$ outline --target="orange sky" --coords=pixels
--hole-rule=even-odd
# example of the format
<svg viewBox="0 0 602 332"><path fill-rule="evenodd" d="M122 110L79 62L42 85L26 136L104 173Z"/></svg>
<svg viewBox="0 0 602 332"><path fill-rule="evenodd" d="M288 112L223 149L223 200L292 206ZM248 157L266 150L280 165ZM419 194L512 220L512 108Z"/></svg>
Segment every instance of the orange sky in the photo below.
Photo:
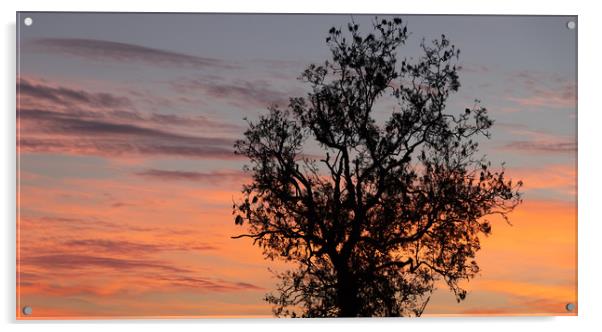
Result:
<svg viewBox="0 0 602 332"><path fill-rule="evenodd" d="M37 178L33 185L29 184L28 174L22 174L20 205L28 207L28 213L21 213L19 223L19 303L34 306L36 317L95 316L131 316L161 316L270 315L269 306L259 300L276 285L267 268L283 268L282 263L265 261L258 249L252 246L250 240L233 240L228 238L242 231L231 220L231 199L238 197L237 185L200 188L198 184L184 181L161 181L150 185L143 179L134 178L61 180L61 186L43 187L37 184L48 181L51 186L55 180ZM478 259L482 269L481 276L465 284L470 294L465 302L457 304L444 285L434 295L425 314L503 313L564 314L564 303L576 302L576 204L559 201L532 200L528 198L511 216L512 227L499 219L494 224L493 234L484 240ZM572 173L566 180L551 184L560 190L571 186ZM524 172L524 181L538 187L537 176L530 178Z"/></svg>

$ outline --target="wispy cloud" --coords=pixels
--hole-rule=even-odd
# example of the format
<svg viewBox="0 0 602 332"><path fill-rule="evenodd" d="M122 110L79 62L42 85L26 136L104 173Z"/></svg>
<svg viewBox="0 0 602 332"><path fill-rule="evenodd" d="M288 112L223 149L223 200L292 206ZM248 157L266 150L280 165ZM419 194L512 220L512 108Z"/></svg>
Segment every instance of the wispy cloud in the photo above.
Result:
<svg viewBox="0 0 602 332"><path fill-rule="evenodd" d="M202 78L200 79L183 79L171 82L172 88L181 93L196 93L200 92L211 98L225 101L230 104L243 108L265 108L275 104L282 107L288 105L289 98L294 96L300 92L282 91L276 88L269 82L262 80L249 81L239 80L231 82L226 82Z"/></svg>
<svg viewBox="0 0 602 332"><path fill-rule="evenodd" d="M174 235L184 235L194 233L194 229L174 227L171 225L168 227L156 227L135 225L127 222L117 222L91 217L51 216L43 216L41 217L23 217L19 220L21 228L29 230L33 230L43 228L55 231L59 233L69 231L77 233L99 232L105 234L125 233L131 235L139 235L140 233L157 235L161 237L168 237ZM190 244L191 247L198 247L200 250L206 244L200 244L197 242ZM174 244L166 244L162 242L161 246L175 248ZM206 246L212 247L211 244Z"/></svg>
<svg viewBox="0 0 602 332"><path fill-rule="evenodd" d="M99 252L115 254L145 254L169 251L192 251L214 250L218 248L214 246L200 243L190 244L180 244L178 245L170 243L150 243L136 242L124 240L116 240L101 238L97 239L80 239L65 241L64 245L78 250L78 253L81 249L90 250L94 252Z"/></svg>
<svg viewBox="0 0 602 332"><path fill-rule="evenodd" d="M237 68L237 66L230 64L218 59L180 53L128 43L94 39L70 38L40 38L31 42L30 46L37 50L64 55L75 56L86 59L112 61L121 61L139 62L154 65L176 67L213 68Z"/></svg>
<svg viewBox="0 0 602 332"><path fill-rule="evenodd" d="M89 135L112 136L116 135L131 136L142 139L154 138L160 140L189 142L193 144L212 145L232 145L234 140L223 138L216 138L192 136L175 133L153 128L144 127L132 124L116 123L98 120L77 118L67 114L35 109L23 109L19 111L19 117L22 119L32 120L45 123L45 130L49 129L57 133L65 134L70 133L81 135Z"/></svg>
<svg viewBox="0 0 602 332"><path fill-rule="evenodd" d="M174 114L170 114L152 113L147 119L158 124L167 125L173 125L191 127L198 127L211 128L215 130L234 130L242 132L243 128L239 125L217 121L209 119L205 116L200 115L196 116L182 116Z"/></svg>
<svg viewBox="0 0 602 332"><path fill-rule="evenodd" d="M530 152L553 153L573 153L577 151L577 142L546 142L524 141L515 141L507 144L503 146L504 149L511 150L516 150L528 153Z"/></svg>
<svg viewBox="0 0 602 332"><path fill-rule="evenodd" d="M165 155L176 155L192 157L221 158L236 158L232 149L235 140L230 138L208 137L182 134L159 129L131 124L113 122L95 119L88 119L68 114L36 109L19 109L18 116L27 129L21 131L24 135L18 139L19 146L23 151L36 152L56 152L113 155L139 154L148 155L158 154Z"/></svg>
<svg viewBox="0 0 602 332"><path fill-rule="evenodd" d="M235 132L243 132L239 125L211 119L204 115L151 112L140 112L135 102L129 97L113 93L90 91L57 84L51 84L42 79L21 78L17 86L20 98L17 113L20 130L18 142L22 152L44 152L78 154L89 154L105 156L146 155L161 155L182 156L196 158L214 158L231 159L236 158L232 148L235 138L208 137L196 134L210 127L213 133L231 136Z"/></svg>
<svg viewBox="0 0 602 332"><path fill-rule="evenodd" d="M577 170L574 165L558 164L552 164L542 167L535 167L513 168L509 171L514 178L522 180L524 184L522 188L526 191L530 191L534 190L539 191L539 194L550 194L561 195L560 197L570 200L576 198L577 188Z"/></svg>
<svg viewBox="0 0 602 332"><path fill-rule="evenodd" d="M197 241L199 229L190 229L183 233L174 234L182 227L138 227L114 221L87 220L76 217L21 218L19 230L28 232L29 236L21 241L21 258L18 262L19 266L19 284L23 294L32 293L61 298L75 296L90 297L118 297L125 294L152 294L158 292L180 292L203 293L210 292L221 293L251 291L260 291L264 289L246 280L238 280L234 277L222 275L206 275L212 270L189 257L214 257L221 247L211 244ZM40 229L43 224L44 232L34 232Z"/></svg>
<svg viewBox="0 0 602 332"><path fill-rule="evenodd" d="M482 64L472 64L466 63L458 67L459 72L467 73L482 74L489 73L492 69L490 66Z"/></svg>
<svg viewBox="0 0 602 332"><path fill-rule="evenodd" d="M259 291L264 289L251 283L199 276L198 271L182 268L160 261L109 257L92 255L72 254L47 254L49 255L30 256L23 258L19 263L23 266L33 268L37 271L45 271L45 277L41 277L38 273L29 273L21 274L21 287L34 289L38 292L42 290L49 295L60 296L83 295L92 295L96 297L109 296L114 297L119 292L134 288L139 292L149 293L160 289L164 291L176 288L183 288L192 292L223 292L246 291ZM90 280L82 285L49 284L47 279L65 278L76 276ZM109 278L111 285L99 285L97 278L102 277ZM135 285L128 285L133 273L137 276ZM118 280L126 278L122 283ZM96 288L102 291L92 291Z"/></svg>
<svg viewBox="0 0 602 332"><path fill-rule="evenodd" d="M233 181L240 182L247 179L247 175L241 171L222 171L206 172L184 171L170 170L148 169L134 173L139 176L161 180L171 180L194 181L213 183L220 183L224 181Z"/></svg>
<svg viewBox="0 0 602 332"><path fill-rule="evenodd" d="M213 280L206 278L179 276L170 275L172 276L162 276L158 278L161 280L167 281L174 285L190 288L199 288L222 292L246 290L263 290L263 288L246 282L227 282L223 280Z"/></svg>
<svg viewBox="0 0 602 332"><path fill-rule="evenodd" d="M94 155L110 157L114 157L134 155L145 155L152 156L159 155L198 158L235 159L239 158L234 154L232 149L227 147L213 146L197 146L156 142L128 142L113 140L109 140L102 142L98 142L91 138L83 139L72 138L68 139L23 138L18 140L18 146L21 152L28 152L32 153L39 152Z"/></svg>
<svg viewBox="0 0 602 332"><path fill-rule="evenodd" d="M145 269L160 270L177 273L187 273L192 271L187 269L159 262L146 260L118 258L87 255L62 253L60 254L52 254L22 257L22 263L27 264L31 264L39 267L55 269L75 269L99 267L110 268L118 270L137 269Z"/></svg>
<svg viewBox="0 0 602 332"><path fill-rule="evenodd" d="M242 131L242 127L235 124L217 121L200 114L182 114L153 111L147 111L149 104L159 103L162 107L173 108L175 103L172 99L180 99L179 97L171 98L154 95L144 91L129 90L124 94L118 94L110 92L98 92L57 84L52 84L43 79L35 78L20 78L17 87L19 98L19 106L23 109L41 109L54 112L75 115L79 118L85 117L99 119L134 122L138 125L142 124L168 126L199 127L209 128L222 131ZM145 109L144 113L138 110ZM141 108L140 104L145 104Z"/></svg>
<svg viewBox="0 0 602 332"><path fill-rule="evenodd" d="M49 85L37 84L26 79L21 78L17 85L18 92L20 98L27 97L35 98L49 101L65 105L82 104L94 107L107 108L132 107L132 103L130 99L122 96L118 96L108 93L92 93L79 89L73 89L66 87L54 87Z"/></svg>
<svg viewBox="0 0 602 332"><path fill-rule="evenodd" d="M501 149L506 150L512 150L527 153L576 153L578 145L576 139L576 138L564 135L557 135L541 130L531 129L524 125L511 123L500 123L495 125L513 135L512 137L519 137L525 139L516 139L501 146Z"/></svg>
<svg viewBox="0 0 602 332"><path fill-rule="evenodd" d="M576 84L573 79L556 74L550 73L545 73L534 71L525 70L517 72L511 74L509 78L510 83L520 88L520 92L518 91L512 95L505 98L523 107L575 108L576 106Z"/></svg>
<svg viewBox="0 0 602 332"><path fill-rule="evenodd" d="M508 97L508 100L512 101L522 106L542 107L563 108L576 107L576 97L575 86L571 84L547 90L538 89L534 89L531 95L526 97Z"/></svg>

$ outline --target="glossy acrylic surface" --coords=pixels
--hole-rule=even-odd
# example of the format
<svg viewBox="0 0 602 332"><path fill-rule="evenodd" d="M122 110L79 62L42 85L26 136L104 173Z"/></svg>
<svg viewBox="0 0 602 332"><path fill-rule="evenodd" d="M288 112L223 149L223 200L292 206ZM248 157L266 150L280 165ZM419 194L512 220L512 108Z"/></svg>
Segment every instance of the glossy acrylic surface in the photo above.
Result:
<svg viewBox="0 0 602 332"><path fill-rule="evenodd" d="M276 305L265 301L266 294L277 295L280 279L274 274L297 268L296 251L310 250L301 241L291 248L280 247L272 261L251 238L231 238L252 232L247 215L237 218L244 200L243 185L256 183L249 155L234 153L236 140L245 140L244 132L274 105L285 110L291 97L304 97L313 92L311 83L298 79L310 64L332 59L326 40L333 25L347 35L347 23L358 24L364 38L381 19L400 18L408 32L405 44L397 47L397 70L401 71L402 59L415 64L425 52L420 46L423 37L427 44L443 35L462 52L453 59L461 87L447 98L445 111L455 115L485 107L492 124L489 137L475 136L480 149L475 156L486 156L495 172L505 163L505 178L524 182L519 191L523 201L508 213L509 224L496 214L477 218L476 222L491 221L491 234L479 227L477 245L457 234L468 234L469 228L456 232L457 238L438 240L434 228L424 234L433 238L412 248L401 246L385 253L393 258L417 249L415 261L426 261L419 270L401 264L381 276L385 286L400 270L409 279L428 263L451 269L458 267L469 276L449 285L433 267L428 290L408 299L366 286L377 267L369 267L370 258L384 253L367 245L354 247L352 256L367 262L359 269L351 258L349 272L361 286L351 287L357 311L338 307L343 280L329 257L312 265L331 268L319 279L326 284L323 298L312 292L312 301L324 306L326 316L349 312L362 316L384 315L379 300L392 299L410 308L420 305L422 315L577 315L577 134L576 27L568 29L572 16L412 16L332 15L57 13L17 13L17 150L18 154L17 303L17 319L55 319L221 317L273 317ZM391 80L371 109L375 123L385 134L387 118L401 106L391 93L412 83L408 75ZM320 165L314 184L329 177L324 146L308 138L298 159L312 159ZM318 252L327 229L299 237L311 242L311 249ZM391 238L407 236L416 226L390 228ZM418 248L431 245L445 253L440 260ZM341 222L366 222L353 219L362 209L355 205ZM338 254L353 235L345 235L332 248ZM426 205L431 208L444 199L434 194ZM380 224L391 222L380 211L373 218ZM417 155L408 166L424 172ZM296 207L308 212L307 199L295 203ZM303 315L303 301L289 308ZM436 96L432 84L420 92ZM291 217L305 233L305 221ZM329 225L328 213L315 222ZM452 215L453 205L436 218ZM457 251L470 245L474 255ZM374 230L367 227L362 234L369 238ZM473 259L480 269L469 270ZM343 107L345 114L358 111ZM346 105L342 96L336 105Z"/></svg>

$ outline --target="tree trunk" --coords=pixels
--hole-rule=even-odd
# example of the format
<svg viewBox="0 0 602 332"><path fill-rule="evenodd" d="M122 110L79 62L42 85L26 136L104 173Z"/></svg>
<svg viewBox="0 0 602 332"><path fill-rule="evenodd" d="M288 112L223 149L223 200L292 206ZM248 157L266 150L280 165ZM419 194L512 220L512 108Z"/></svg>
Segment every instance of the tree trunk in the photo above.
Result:
<svg viewBox="0 0 602 332"><path fill-rule="evenodd" d="M347 268L338 269L337 278L337 305L339 309L339 317L358 317L360 309L357 294L358 293L357 284L352 275Z"/></svg>

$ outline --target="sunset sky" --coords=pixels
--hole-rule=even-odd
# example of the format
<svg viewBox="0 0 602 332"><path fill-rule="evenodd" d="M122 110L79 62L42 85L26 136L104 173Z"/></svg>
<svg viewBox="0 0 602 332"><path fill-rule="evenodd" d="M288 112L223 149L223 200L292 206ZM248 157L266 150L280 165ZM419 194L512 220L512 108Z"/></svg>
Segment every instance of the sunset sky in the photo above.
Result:
<svg viewBox="0 0 602 332"><path fill-rule="evenodd" d="M18 47L17 108L18 158L17 317L25 304L33 308L32 318L272 316L271 307L262 299L278 283L268 268L279 272L287 268L281 261L267 261L249 239L230 239L245 230L233 222L232 202L240 198L241 185L249 180L241 168L247 160L233 154L233 141L242 137L247 118L254 121L271 104L286 106L289 97L305 95L307 87L296 79L308 64L325 61L329 55L324 39L331 26L345 26L351 15L110 14L21 13L18 18ZM479 99L495 121L491 140L482 142L482 151L496 166L505 161L508 176L524 182L524 202L509 216L512 226L499 219L493 225L493 235L483 240L477 259L481 267L480 275L464 285L469 291L466 301L459 303L443 284L434 294L424 315L491 314L568 314L564 305L577 302L576 31L565 26L572 17L451 16L400 16L407 24L411 36L399 53L399 59L419 56L419 43L445 34L461 51L460 91L448 103L449 110L463 110ZM384 119L395 105L390 99L375 109L376 119ZM374 16L353 15L353 20L366 30ZM23 17L32 17L33 26L23 26Z"/></svg>

